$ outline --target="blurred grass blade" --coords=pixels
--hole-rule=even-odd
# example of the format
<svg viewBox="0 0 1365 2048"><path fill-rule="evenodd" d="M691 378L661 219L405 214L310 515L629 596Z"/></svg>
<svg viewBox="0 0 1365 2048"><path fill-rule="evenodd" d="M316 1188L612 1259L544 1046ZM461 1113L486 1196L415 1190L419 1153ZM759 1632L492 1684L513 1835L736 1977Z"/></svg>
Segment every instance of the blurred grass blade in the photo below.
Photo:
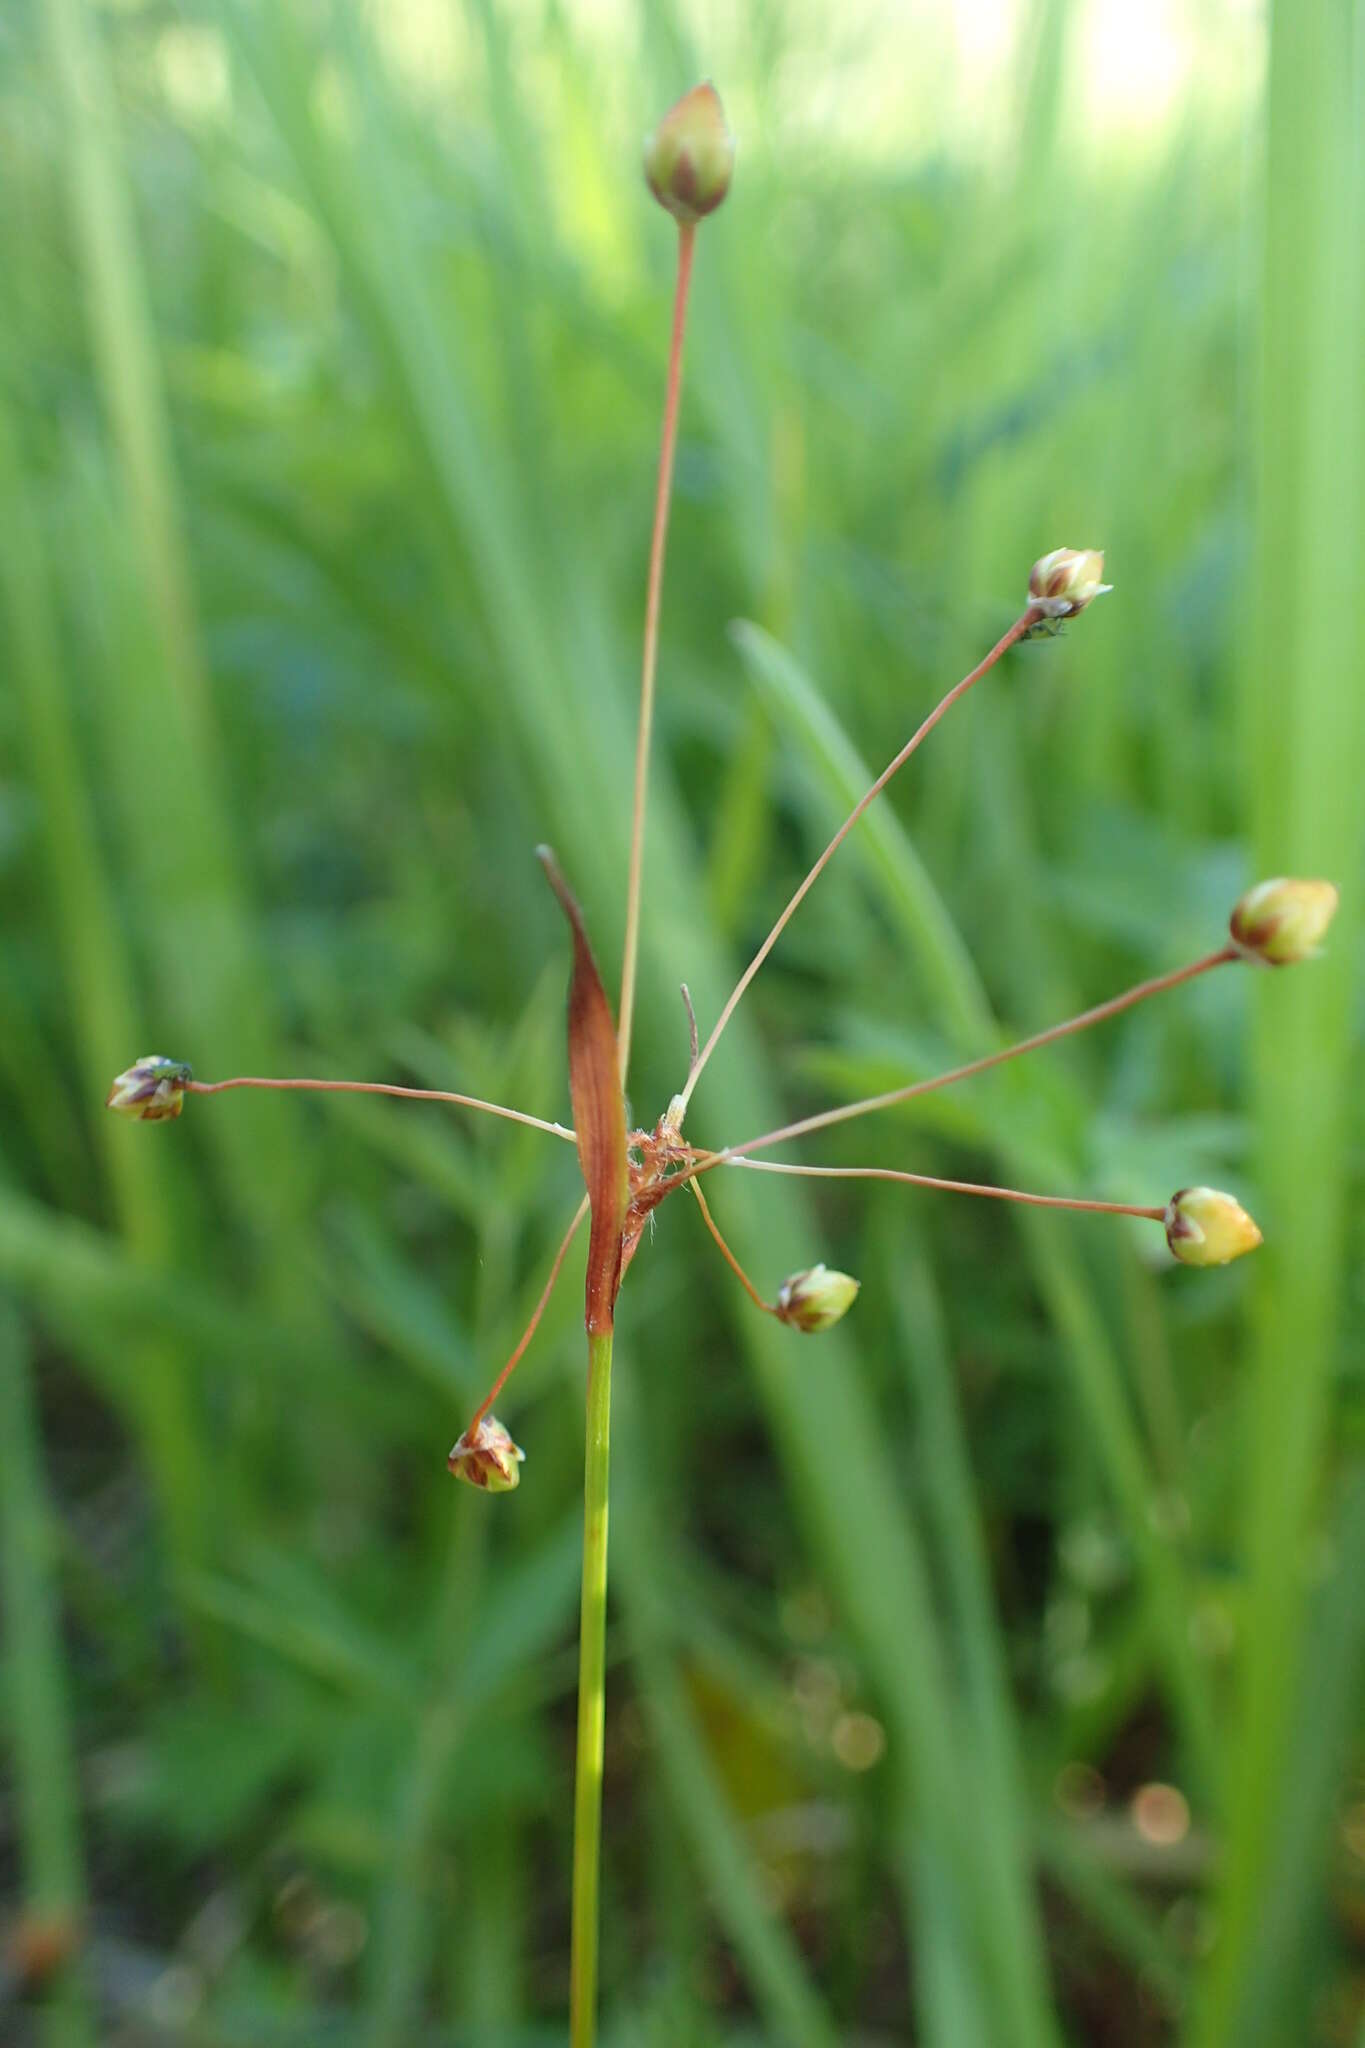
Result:
<svg viewBox="0 0 1365 2048"><path fill-rule="evenodd" d="M1232 2035L1241 2048L1272 2048L1305 2034L1312 2024L1310 1957L1323 1935L1323 1896L1334 1902L1339 1891L1342 1785L1349 1782L1358 1750L1365 1675L1365 1472L1358 1469L1344 1496L1330 1536L1334 1567L1308 1619L1285 1750L1287 1761L1271 1796L1269 1861L1276 1880L1257 1925L1255 1946L1235 1999Z"/></svg>
<svg viewBox="0 0 1365 2048"><path fill-rule="evenodd" d="M53 1510L48 1499L26 1332L11 1301L0 1291L0 1561L3 1569L6 1697L22 1866L22 1911L37 1941L46 1927L68 1940L75 1955L86 1936L86 1896L77 1759L66 1694ZM91 2048L95 2038L82 1965L76 1961L58 1970L42 2035L51 2048ZM16 1949L22 1925L6 1931Z"/></svg>
<svg viewBox="0 0 1365 2048"><path fill-rule="evenodd" d="M8 508L5 546L0 551L0 613L9 623L13 653L10 671L19 705L33 783L41 801L47 903L63 972L80 1065L77 1073L93 1115L119 1218L138 1264L160 1271L170 1250L171 1226L167 1176L154 1151L138 1142L146 1133L122 1128L100 1108L109 1083L125 1063L140 1027L131 973L119 943L120 922L99 846L93 804L88 792L49 588L48 567L4 396L0 394L0 499ZM134 1395L171 1543L181 1558L195 1559L203 1540L202 1508L206 1492L200 1440L178 1363L170 1347L152 1335L145 1347ZM44 1265L39 1281L57 1277Z"/></svg>
<svg viewBox="0 0 1365 2048"><path fill-rule="evenodd" d="M921 975L921 986L939 1025L972 1051L995 1044L996 1035L985 991L950 914L895 814L894 799L887 797L872 807L856 827L864 855L891 903ZM833 800L831 807L847 814L875 779L876 770L870 770L810 680L786 649L754 623L741 619L731 624L731 635L780 732L798 748Z"/></svg>
<svg viewBox="0 0 1365 2048"><path fill-rule="evenodd" d="M333 1602L309 1595L309 1588L294 1585L282 1599L280 1582L256 1588L207 1573L187 1575L182 1592L187 1604L249 1640L273 1652L305 1674L365 1700L381 1700L400 1705L412 1696L415 1673L388 1644L368 1634Z"/></svg>
<svg viewBox="0 0 1365 2048"><path fill-rule="evenodd" d="M653 1648L637 1645L636 1669L645 1707L670 1789L678 1825L687 1838L721 1921L736 1948L759 2007L766 2015L772 2038L799 2048L836 2048L842 2038L807 1982L794 1941L772 1913L690 1712L675 1668Z"/></svg>
<svg viewBox="0 0 1365 2048"><path fill-rule="evenodd" d="M967 1711L972 1721L981 1806L990 1813L994 1850L1001 1872L998 1909L1017 1973L1041 1986L1046 1983L1042 1930L1033 1890L1020 1748L983 1531L974 1495L969 1453L940 1305L920 1232L899 1223L895 1264L903 1274L900 1319L923 1443L924 1493L943 1574L949 1589L963 1669Z"/></svg>
<svg viewBox="0 0 1365 2048"><path fill-rule="evenodd" d="M1308 1588L1305 1560L1319 1506L1347 1229L1347 1147L1358 1086L1353 997L1361 938L1362 782L1365 778L1365 618L1357 574L1365 552L1365 194L1365 50L1358 7L1299 8L1278 0L1271 12L1261 351L1257 422L1258 532L1248 611L1246 744L1259 873L1323 875L1347 886L1326 959L1301 972L1257 978L1254 1071L1267 1244L1256 1293L1241 1545L1249 1579L1228 1804L1218 1949L1193 2037L1204 2048L1225 2043L1282 1874L1272 1852L1277 1799L1285 1783ZM1274 2007L1278 1988L1260 1976L1262 1995Z"/></svg>
<svg viewBox="0 0 1365 2048"><path fill-rule="evenodd" d="M1170 1945L1153 1915L1134 1898L1128 1885L1104 1867L1079 1830L1052 1821L1041 1829L1040 1858L1051 1879L1067 1894L1075 1911L1103 1937L1109 1949L1135 1969L1172 2014L1181 2012L1189 1992L1185 1973L1174 1963Z"/></svg>
<svg viewBox="0 0 1365 2048"><path fill-rule="evenodd" d="M841 2037L806 1978L795 1943L764 1898L756 1869L693 1715L672 1650L667 1614L661 1611L660 1588L667 1578L658 1526L650 1511L641 1476L643 1445L630 1420L631 1398L623 1391L617 1402L617 1479L614 1488L615 1574L630 1622L634 1672L670 1792L673 1810L720 1920L736 1948L751 1987L775 2037L798 2048L833 2048Z"/></svg>
<svg viewBox="0 0 1365 2048"><path fill-rule="evenodd" d="M162 1021L191 1036L194 1059L220 1073L258 1071L270 1038L271 1001L253 956L220 780L223 751L203 657L148 290L103 34L86 0L40 0L64 142L62 164L100 394L117 457L119 497L114 543L127 546L138 584L133 600L145 620L145 659L112 669L100 700L145 906L145 936L156 961ZM298 1201L297 1171L287 1153L265 1180L253 1170L271 1107L250 1103L210 1125L211 1138L229 1162L242 1209L280 1221Z"/></svg>

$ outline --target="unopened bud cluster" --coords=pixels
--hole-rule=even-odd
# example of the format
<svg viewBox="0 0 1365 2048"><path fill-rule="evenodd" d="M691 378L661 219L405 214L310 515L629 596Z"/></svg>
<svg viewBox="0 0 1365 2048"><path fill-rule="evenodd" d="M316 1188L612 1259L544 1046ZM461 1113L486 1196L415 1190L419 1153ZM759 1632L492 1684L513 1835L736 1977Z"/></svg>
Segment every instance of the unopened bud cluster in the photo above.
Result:
<svg viewBox="0 0 1365 2048"><path fill-rule="evenodd" d="M1225 1264L1257 1248L1263 1240L1261 1230L1234 1197L1220 1190L1199 1186L1180 1190L1168 1203L1163 1221L1170 1250L1180 1262L1194 1266L1212 1266Z"/></svg>
<svg viewBox="0 0 1365 2048"><path fill-rule="evenodd" d="M155 1121L177 1118L182 1113L185 1087L193 1078L191 1066L164 1056L145 1055L116 1078L106 1100L106 1107L134 1120Z"/></svg>
<svg viewBox="0 0 1365 2048"><path fill-rule="evenodd" d="M780 1320L807 1334L819 1333L837 1323L851 1306L859 1291L860 1283L849 1275L828 1268L822 1263L787 1277L779 1292L775 1310Z"/></svg>
<svg viewBox="0 0 1365 2048"><path fill-rule="evenodd" d="M459 1438L448 1454L448 1466L455 1477L481 1490L499 1492L514 1490L520 1482L520 1467L525 1455L502 1424L491 1414L483 1417Z"/></svg>
<svg viewBox="0 0 1365 2048"><path fill-rule="evenodd" d="M1042 615L1041 631L1055 631L1062 620L1079 614L1098 596L1111 590L1112 586L1103 582L1104 554L1102 550L1081 550L1059 547L1038 560L1030 572L1027 604Z"/></svg>
<svg viewBox="0 0 1365 2048"><path fill-rule="evenodd" d="M735 159L735 142L715 88L707 81L690 91L665 114L644 144L645 179L657 200L683 225L692 225L719 207L729 189Z"/></svg>
<svg viewBox="0 0 1365 2048"><path fill-rule="evenodd" d="M1339 904L1338 888L1328 881L1277 878L1258 884L1241 898L1232 914L1229 927L1233 943L1245 957L1273 966L1293 965L1315 956Z"/></svg>

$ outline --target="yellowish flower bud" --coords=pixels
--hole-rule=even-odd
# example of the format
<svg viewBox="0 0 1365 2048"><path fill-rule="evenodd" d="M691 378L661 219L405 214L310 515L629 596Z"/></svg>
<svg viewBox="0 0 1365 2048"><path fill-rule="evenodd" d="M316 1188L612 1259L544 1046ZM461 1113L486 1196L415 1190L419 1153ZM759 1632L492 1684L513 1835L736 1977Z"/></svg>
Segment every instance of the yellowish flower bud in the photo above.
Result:
<svg viewBox="0 0 1365 2048"><path fill-rule="evenodd" d="M727 195L733 170L736 145L715 88L708 81L690 91L667 112L644 144L645 179L657 200L683 224L692 224L716 209Z"/></svg>
<svg viewBox="0 0 1365 2048"><path fill-rule="evenodd" d="M1234 943L1245 956L1274 966L1293 964L1315 956L1339 903L1338 889L1328 881L1278 878L1258 884L1240 899L1230 918L1230 932Z"/></svg>
<svg viewBox="0 0 1365 2048"><path fill-rule="evenodd" d="M1206 1187L1193 1187L1178 1192L1167 1205L1164 1220L1168 1245L1176 1259L1193 1266L1223 1265L1261 1245L1263 1235L1254 1221L1230 1194Z"/></svg>
<svg viewBox="0 0 1365 2048"><path fill-rule="evenodd" d="M472 1434L467 1430L448 1453L448 1466L454 1476L479 1489L495 1492L510 1491L519 1486L520 1467L525 1455L504 1426L491 1414L482 1417L475 1426Z"/></svg>
<svg viewBox="0 0 1365 2048"><path fill-rule="evenodd" d="M1113 588L1102 581L1104 566L1104 551L1059 548L1042 557L1034 564L1029 577L1028 603L1041 611L1046 619L1054 622L1080 613L1099 595Z"/></svg>
<svg viewBox="0 0 1365 2048"><path fill-rule="evenodd" d="M839 1321L851 1306L859 1291L860 1283L850 1276L818 1264L813 1268L788 1276L780 1289L776 1306L778 1318L807 1334L823 1331Z"/></svg>
<svg viewBox="0 0 1365 2048"><path fill-rule="evenodd" d="M192 1078L191 1066L162 1056L146 1055L139 1058L134 1065L117 1077L106 1100L106 1106L117 1113L134 1119L152 1121L174 1119L182 1113L185 1087Z"/></svg>

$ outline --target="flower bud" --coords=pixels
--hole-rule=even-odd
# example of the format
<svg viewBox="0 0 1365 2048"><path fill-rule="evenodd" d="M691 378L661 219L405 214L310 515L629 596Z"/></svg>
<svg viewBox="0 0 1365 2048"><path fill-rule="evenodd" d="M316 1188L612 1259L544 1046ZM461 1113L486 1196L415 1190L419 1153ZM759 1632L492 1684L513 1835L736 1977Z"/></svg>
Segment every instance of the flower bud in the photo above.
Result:
<svg viewBox="0 0 1365 2048"><path fill-rule="evenodd" d="M520 1466L525 1454L514 1442L506 1428L490 1413L480 1418L472 1432L467 1430L455 1444L448 1455L448 1466L453 1475L474 1487L493 1492L511 1491L519 1485Z"/></svg>
<svg viewBox="0 0 1365 2048"><path fill-rule="evenodd" d="M1183 1263L1196 1266L1223 1265L1261 1245L1263 1235L1254 1221L1230 1194L1206 1187L1193 1187L1178 1192L1167 1205L1164 1218L1167 1241L1172 1254Z"/></svg>
<svg viewBox="0 0 1365 2048"><path fill-rule="evenodd" d="M1045 619L1055 621L1079 614L1099 595L1113 588L1103 582L1104 551L1058 548L1039 559L1029 574L1028 603L1043 613Z"/></svg>
<svg viewBox="0 0 1365 2048"><path fill-rule="evenodd" d="M151 1121L177 1118L182 1112L185 1087L192 1078L191 1066L162 1056L146 1055L139 1058L134 1065L117 1077L106 1100L106 1107L130 1118Z"/></svg>
<svg viewBox="0 0 1365 2048"><path fill-rule="evenodd" d="M775 1310L780 1320L810 1335L825 1330L841 1319L851 1306L859 1291L860 1283L846 1274L828 1269L823 1263L790 1276L782 1283Z"/></svg>
<svg viewBox="0 0 1365 2048"><path fill-rule="evenodd" d="M645 142L643 159L646 180L655 197L681 224L693 224L720 206L730 186L736 146L715 88L708 81L692 89L668 111Z"/></svg>
<svg viewBox="0 0 1365 2048"><path fill-rule="evenodd" d="M1234 943L1242 955L1274 966L1294 964L1315 955L1338 906L1339 896L1336 886L1323 880L1294 880L1279 878L1256 885L1241 898L1231 916L1229 929Z"/></svg>

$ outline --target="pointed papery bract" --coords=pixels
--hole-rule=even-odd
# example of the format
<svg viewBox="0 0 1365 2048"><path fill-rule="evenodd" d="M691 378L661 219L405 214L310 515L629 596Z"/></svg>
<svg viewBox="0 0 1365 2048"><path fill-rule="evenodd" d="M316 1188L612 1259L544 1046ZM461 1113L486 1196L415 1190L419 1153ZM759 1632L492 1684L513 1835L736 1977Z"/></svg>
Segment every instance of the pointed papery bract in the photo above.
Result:
<svg viewBox="0 0 1365 2048"><path fill-rule="evenodd" d="M1234 1197L1221 1190L1200 1186L1179 1190L1166 1207L1164 1222L1168 1245L1173 1255L1184 1264L1199 1266L1223 1265L1253 1250L1262 1243L1262 1233L1254 1221Z"/></svg>
<svg viewBox="0 0 1365 2048"><path fill-rule="evenodd" d="M1335 885L1327 881L1278 878L1257 884L1240 899L1231 916L1229 930L1234 943L1245 957L1273 966L1293 965L1315 956L1339 905L1339 893Z"/></svg>
<svg viewBox="0 0 1365 2048"><path fill-rule="evenodd" d="M536 850L572 930L574 957L568 1000L568 1057L570 1089L580 1164L589 1198L591 1218L585 1301L585 1325L591 1333L610 1332L621 1270L622 1234L629 1199L626 1113L618 1065L618 1046L611 1008L586 933L581 911L548 847Z"/></svg>
<svg viewBox="0 0 1365 2048"><path fill-rule="evenodd" d="M481 1490L498 1492L514 1490L520 1483L520 1467L525 1454L498 1420L490 1414L484 1416L457 1440L448 1455L448 1466L453 1475L464 1482Z"/></svg>
<svg viewBox="0 0 1365 2048"><path fill-rule="evenodd" d="M152 1121L174 1119L182 1113L185 1087L193 1077L190 1065L157 1055L144 1055L114 1080L105 1106L121 1115L137 1120Z"/></svg>

